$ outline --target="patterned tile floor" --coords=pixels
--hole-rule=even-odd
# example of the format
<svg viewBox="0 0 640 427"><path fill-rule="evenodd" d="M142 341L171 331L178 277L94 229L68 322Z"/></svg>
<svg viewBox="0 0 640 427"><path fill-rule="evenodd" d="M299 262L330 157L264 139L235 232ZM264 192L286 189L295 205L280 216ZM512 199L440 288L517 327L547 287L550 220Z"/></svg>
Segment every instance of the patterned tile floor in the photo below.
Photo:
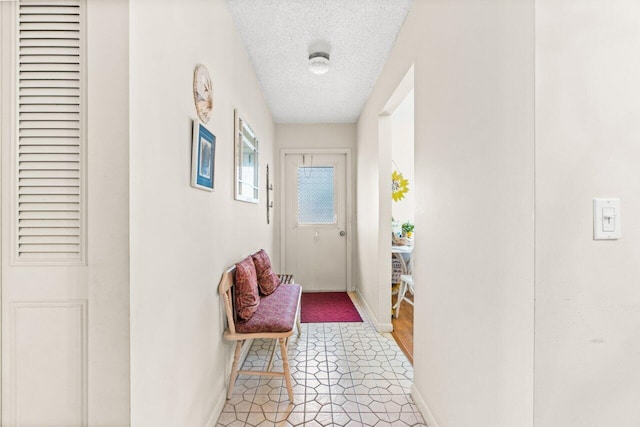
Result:
<svg viewBox="0 0 640 427"><path fill-rule="evenodd" d="M219 426L427 426L410 395L413 371L411 365L389 334L379 334L371 324L355 295L350 294L364 321L360 323L322 323L302 324L302 336L293 335L290 339L288 353L293 380L294 404L289 402L283 380L264 377L238 376L232 398L228 400L218 421ZM267 363L273 340L255 340L244 363L245 370L262 367ZM276 370L283 369L278 348L274 365Z"/></svg>

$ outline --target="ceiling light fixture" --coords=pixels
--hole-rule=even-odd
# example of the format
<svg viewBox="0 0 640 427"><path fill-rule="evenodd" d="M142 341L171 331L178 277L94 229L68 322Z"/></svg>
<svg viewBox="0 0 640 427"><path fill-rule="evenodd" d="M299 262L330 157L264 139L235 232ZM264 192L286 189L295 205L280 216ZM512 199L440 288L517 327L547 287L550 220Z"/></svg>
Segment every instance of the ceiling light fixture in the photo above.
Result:
<svg viewBox="0 0 640 427"><path fill-rule="evenodd" d="M327 73L329 69L329 54L324 52L317 52L309 54L309 63L308 65L310 70L315 74L319 75Z"/></svg>

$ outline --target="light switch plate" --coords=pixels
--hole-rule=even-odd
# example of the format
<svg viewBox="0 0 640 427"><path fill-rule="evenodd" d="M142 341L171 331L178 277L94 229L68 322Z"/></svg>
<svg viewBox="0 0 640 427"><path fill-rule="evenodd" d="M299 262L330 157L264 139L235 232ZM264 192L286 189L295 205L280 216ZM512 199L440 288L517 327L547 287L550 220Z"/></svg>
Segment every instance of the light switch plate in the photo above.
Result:
<svg viewBox="0 0 640 427"><path fill-rule="evenodd" d="M594 240L612 240L621 238L621 230L620 199L614 198L595 198L593 202L594 236Z"/></svg>

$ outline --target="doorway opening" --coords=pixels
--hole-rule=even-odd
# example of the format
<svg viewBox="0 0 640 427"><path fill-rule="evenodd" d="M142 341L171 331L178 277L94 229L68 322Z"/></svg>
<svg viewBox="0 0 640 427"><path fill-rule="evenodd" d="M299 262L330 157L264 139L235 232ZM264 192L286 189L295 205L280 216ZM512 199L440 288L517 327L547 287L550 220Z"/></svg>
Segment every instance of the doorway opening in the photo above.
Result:
<svg viewBox="0 0 640 427"><path fill-rule="evenodd" d="M414 174L414 122L414 69L412 65L388 100L379 116L380 184L380 260L389 260L379 267L379 274L382 279L379 292L382 312L390 316L389 330L409 360L413 363L413 338L414 334L413 311L413 283L412 268L414 261L414 248L420 231L414 229L416 190Z"/></svg>
<svg viewBox="0 0 640 427"><path fill-rule="evenodd" d="M414 93L412 89L391 116L391 148L392 174L392 256L392 306L393 314L392 319L393 331L392 335L409 360L413 363L413 337L414 333L413 310L413 295L414 289L412 272L413 260L413 250L415 239L415 197L414 134Z"/></svg>

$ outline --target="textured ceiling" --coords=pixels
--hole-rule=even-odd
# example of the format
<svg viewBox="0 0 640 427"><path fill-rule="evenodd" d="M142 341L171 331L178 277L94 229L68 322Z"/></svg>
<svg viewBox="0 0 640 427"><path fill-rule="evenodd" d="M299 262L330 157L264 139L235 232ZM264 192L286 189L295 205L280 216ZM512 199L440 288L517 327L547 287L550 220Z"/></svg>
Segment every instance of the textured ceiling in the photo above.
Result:
<svg viewBox="0 0 640 427"><path fill-rule="evenodd" d="M413 0L226 0L227 4L253 65L275 121L279 123L352 123L356 121L386 60ZM308 57L316 46L330 54L330 68L328 73L323 75L312 74L308 67Z"/></svg>

